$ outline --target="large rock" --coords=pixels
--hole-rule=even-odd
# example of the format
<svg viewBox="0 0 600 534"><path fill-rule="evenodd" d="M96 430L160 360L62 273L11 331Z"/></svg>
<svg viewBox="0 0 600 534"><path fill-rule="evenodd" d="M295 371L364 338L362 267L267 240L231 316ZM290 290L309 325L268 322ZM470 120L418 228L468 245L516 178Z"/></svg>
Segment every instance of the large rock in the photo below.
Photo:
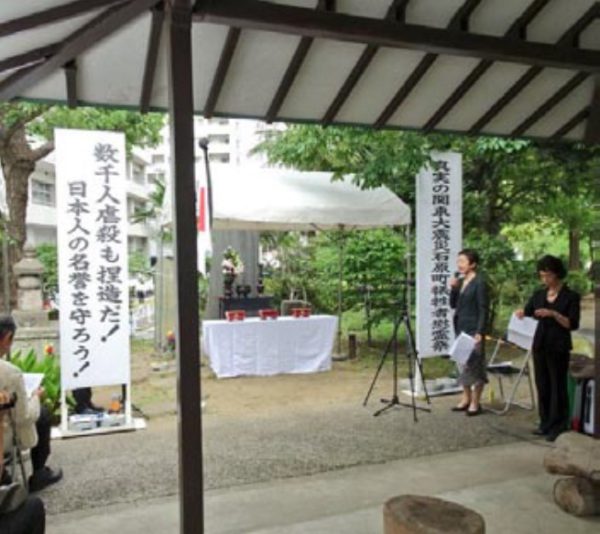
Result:
<svg viewBox="0 0 600 534"><path fill-rule="evenodd" d="M600 483L600 440L596 440L591 437L584 434L574 432L562 433L555 442L556 447L548 452L544 459L544 466L547 471L552 474L564 475L585 478L595 483Z"/></svg>
<svg viewBox="0 0 600 534"><path fill-rule="evenodd" d="M577 477L562 479L557 481L554 487L554 499L557 505L568 513L578 516L591 516L600 514L600 484L591 482L589 479Z"/></svg>
<svg viewBox="0 0 600 534"><path fill-rule="evenodd" d="M410 495L403 495L391 499L384 504L384 534L483 534L485 530L485 523L481 515L463 506L433 497Z"/></svg>

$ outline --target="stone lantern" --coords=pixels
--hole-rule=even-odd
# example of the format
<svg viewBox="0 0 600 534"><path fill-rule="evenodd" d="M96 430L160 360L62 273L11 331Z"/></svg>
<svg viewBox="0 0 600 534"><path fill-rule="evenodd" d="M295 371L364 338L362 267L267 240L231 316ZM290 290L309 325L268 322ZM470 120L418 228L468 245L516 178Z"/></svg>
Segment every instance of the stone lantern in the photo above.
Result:
<svg viewBox="0 0 600 534"><path fill-rule="evenodd" d="M11 312L18 327L13 347L14 351L22 350L27 351L33 349L38 357L43 356L46 345L51 345L57 354L59 350L58 321L48 321L48 311L44 310L43 304L42 277L44 273L44 266L37 258L36 249L31 245L26 243L23 258L12 269L17 281L17 308Z"/></svg>
<svg viewBox="0 0 600 534"><path fill-rule="evenodd" d="M25 327L44 326L48 324L48 314L43 308L42 283L42 276L44 272L44 265L36 258L37 254L35 249L32 245L27 244L24 249L24 254L22 259L14 265L13 270L15 276L17 280L17 309L13 311L13 316L19 327Z"/></svg>

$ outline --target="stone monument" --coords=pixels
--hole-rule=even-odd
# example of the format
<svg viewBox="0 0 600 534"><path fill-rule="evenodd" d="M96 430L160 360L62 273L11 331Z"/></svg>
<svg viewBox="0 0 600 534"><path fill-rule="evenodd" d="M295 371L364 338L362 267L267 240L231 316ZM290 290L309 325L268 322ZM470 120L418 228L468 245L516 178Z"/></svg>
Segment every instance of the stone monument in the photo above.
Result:
<svg viewBox="0 0 600 534"><path fill-rule="evenodd" d="M55 353L59 354L59 334L58 321L49 321L48 316L48 311L44 310L42 291L42 276L44 272L44 267L38 259L35 248L27 243L24 248L24 254L22 259L14 265L13 272L17 280L17 308L11 312L17 324L18 328L13 347L13 351L27 351L34 349L38 357L42 357L46 345L52 345Z"/></svg>

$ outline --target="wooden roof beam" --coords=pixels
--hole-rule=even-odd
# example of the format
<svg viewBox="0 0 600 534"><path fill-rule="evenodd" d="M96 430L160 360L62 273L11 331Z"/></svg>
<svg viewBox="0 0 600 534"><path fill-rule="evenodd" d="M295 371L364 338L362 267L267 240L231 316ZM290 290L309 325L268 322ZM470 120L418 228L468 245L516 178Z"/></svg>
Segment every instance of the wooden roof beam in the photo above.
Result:
<svg viewBox="0 0 600 534"><path fill-rule="evenodd" d="M100 8L110 6L116 4L123 3L128 0L77 0L35 13L26 16L0 23L0 37L11 35L20 32L36 28L45 25L58 22L78 16Z"/></svg>
<svg viewBox="0 0 600 534"><path fill-rule="evenodd" d="M241 28L233 27L229 29L221 54L218 65L213 78L207 99L205 104L203 113L204 117L209 118L213 116L228 71L240 37Z"/></svg>
<svg viewBox="0 0 600 534"><path fill-rule="evenodd" d="M59 45L57 43L31 50L30 51L0 60L0 73L6 71L20 68L44 61L55 53L59 49Z"/></svg>
<svg viewBox="0 0 600 534"><path fill-rule="evenodd" d="M428 71L437 59L437 54L430 53L425 55L417 66L387 105L374 123L374 128L383 128L395 113ZM454 31L468 27L468 19L477 6L480 4L480 0L466 0L451 19L448 27Z"/></svg>
<svg viewBox="0 0 600 534"><path fill-rule="evenodd" d="M584 139L586 143L593 144L600 144L600 76L596 76L594 82L594 90L590 107L589 118L586 127L585 135Z"/></svg>
<svg viewBox="0 0 600 534"><path fill-rule="evenodd" d="M507 91L469 130L469 134L477 134L513 100L526 87L542 72L543 68L538 65L529 68ZM578 40L581 33L595 20L600 16L600 3L595 3L566 31L555 46L562 51L567 49L576 50L573 46ZM574 69L586 71L586 69Z"/></svg>
<svg viewBox="0 0 600 534"><path fill-rule="evenodd" d="M424 125L424 130L427 132L433 130L454 107L489 69L493 65L493 61L489 60L482 60L444 102ZM542 9L548 4L550 0L534 0L527 8L524 12L510 27L506 33L506 37L513 37L521 39L526 39L526 31L528 26Z"/></svg>
<svg viewBox="0 0 600 534"><path fill-rule="evenodd" d="M0 82L0 101L11 100L31 87L47 76L95 45L101 40L133 20L156 4L156 0L132 0L126 3L118 4L109 8L82 27L67 37L60 45L56 53L41 63L29 69L24 73L18 76L12 76Z"/></svg>
<svg viewBox="0 0 600 534"><path fill-rule="evenodd" d="M374 45L367 45L363 51L359 59L351 71L331 104L324 115L322 121L322 125L329 125L335 118L375 56L380 47ZM386 14L386 19L404 23L405 19L406 8L410 0L393 0Z"/></svg>
<svg viewBox="0 0 600 534"><path fill-rule="evenodd" d="M510 62L546 67L551 67L600 73L600 51L526 41L513 38L500 37L410 24L399 25L394 22L338 13L331 13L255 0L197 0L194 17L196 21L295 35L421 51L434 54L442 54Z"/></svg>
<svg viewBox="0 0 600 534"><path fill-rule="evenodd" d="M164 6L162 3L155 6L152 10L152 21L148 41L140 102L140 113L146 113L149 111L154 83L160 43L165 16L164 11Z"/></svg>
<svg viewBox="0 0 600 534"><path fill-rule="evenodd" d="M65 73L66 82L67 102L68 107L72 109L76 108L78 104L77 91L77 68L76 61L72 60L66 64L63 68Z"/></svg>
<svg viewBox="0 0 600 534"><path fill-rule="evenodd" d="M590 115L590 108L591 107L587 106L576 114L553 134L550 138L554 140L558 140L565 136L582 122L587 119Z"/></svg>
<svg viewBox="0 0 600 534"><path fill-rule="evenodd" d="M280 109L292 86L294 81L304 62L314 40L314 37L302 37L286 70L275 94L270 104L265 117L266 123L271 123L275 120ZM329 0L319 0L316 7L317 10L332 11L335 9L335 1Z"/></svg>
<svg viewBox="0 0 600 534"><path fill-rule="evenodd" d="M569 80L553 95L544 102L531 114L515 128L511 134L511 136L518 137L524 135L530 128L555 107L569 94L589 77L589 73L577 73Z"/></svg>

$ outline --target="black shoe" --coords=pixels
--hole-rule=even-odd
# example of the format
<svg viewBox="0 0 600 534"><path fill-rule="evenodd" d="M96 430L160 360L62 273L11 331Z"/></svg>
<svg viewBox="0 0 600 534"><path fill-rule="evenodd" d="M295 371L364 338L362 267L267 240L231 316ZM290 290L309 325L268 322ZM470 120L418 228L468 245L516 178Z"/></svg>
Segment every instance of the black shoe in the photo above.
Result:
<svg viewBox="0 0 600 534"><path fill-rule="evenodd" d="M536 436L545 436L547 435L547 431L544 430L540 428L539 428L532 430L532 434Z"/></svg>
<svg viewBox="0 0 600 534"><path fill-rule="evenodd" d="M32 474L29 479L29 488L30 492L38 492L51 485L56 483L62 479L63 475L62 469L58 469L54 470L46 466Z"/></svg>
<svg viewBox="0 0 600 534"><path fill-rule="evenodd" d="M483 410L481 406L479 406L476 410L472 411L468 409L466 412L466 415L471 417L476 416L477 416L483 413Z"/></svg>
<svg viewBox="0 0 600 534"><path fill-rule="evenodd" d="M554 442L562 433L568 431L565 429L560 429L558 430L552 430L548 432L545 439L549 442Z"/></svg>
<svg viewBox="0 0 600 534"><path fill-rule="evenodd" d="M451 411L456 412L463 412L468 410L469 405L467 404L468 405L460 406L460 405L452 407L451 410Z"/></svg>

